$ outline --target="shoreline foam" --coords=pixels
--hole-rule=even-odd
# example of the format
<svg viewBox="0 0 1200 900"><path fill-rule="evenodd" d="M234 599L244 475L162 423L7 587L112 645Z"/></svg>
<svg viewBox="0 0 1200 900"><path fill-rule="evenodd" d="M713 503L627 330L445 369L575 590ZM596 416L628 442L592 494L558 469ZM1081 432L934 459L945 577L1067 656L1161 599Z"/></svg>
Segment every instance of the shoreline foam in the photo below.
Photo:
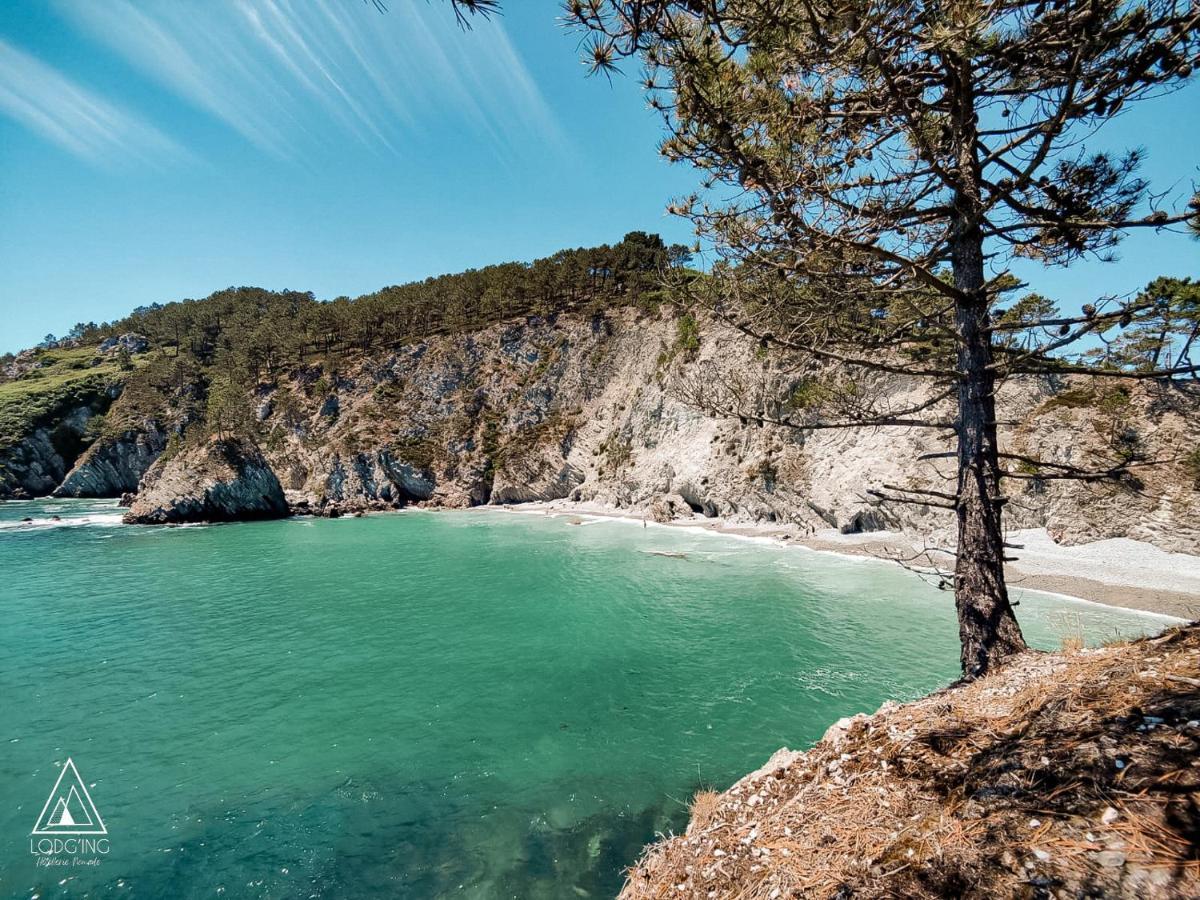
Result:
<svg viewBox="0 0 1200 900"><path fill-rule="evenodd" d="M1148 543L1121 538L1073 546L1056 545L1043 528L1013 532L1010 539L1025 545L1018 562L1007 567L1009 590L1038 593L1078 602L1141 612L1173 623L1200 619L1200 556L1170 553ZM485 505L457 511L488 511L618 522L627 525L674 529L687 533L714 535L780 548L796 548L853 561L897 564L887 553L910 554L921 546L912 536L890 531L842 534L832 529L805 535L794 525L728 522L720 517L660 522L631 510L561 500L496 505ZM87 521L91 516L65 518L61 522L7 523L7 531L30 531L90 524L114 527L119 523L107 521ZM442 507L409 507L406 511L438 512ZM1079 566L1090 566L1087 576L1077 573ZM35 503L48 498L36 498L18 502ZM96 520L109 518L97 510Z"/></svg>
<svg viewBox="0 0 1200 900"><path fill-rule="evenodd" d="M1007 573L1010 590L1054 596L1072 601L1140 612L1174 623L1200 619L1200 556L1169 553L1147 543L1122 538L1071 547L1054 544L1044 529L1018 531L1011 537L1018 542L1035 543L1028 557L1008 566ZM794 525L731 523L719 518L659 522L633 515L627 510L555 500L471 508L528 515L573 516L722 536L784 548L794 548L837 556L847 560L874 561L896 565L885 553L918 549L912 537L888 531L846 535L830 530L809 535L797 534ZM1110 544L1119 544L1119 558L1134 564L1126 570L1113 570ZM1071 570L1106 557L1106 563L1090 573L1102 577L1088 577ZM1184 592L1165 587L1166 583L1187 585ZM1171 571L1155 567L1171 563Z"/></svg>

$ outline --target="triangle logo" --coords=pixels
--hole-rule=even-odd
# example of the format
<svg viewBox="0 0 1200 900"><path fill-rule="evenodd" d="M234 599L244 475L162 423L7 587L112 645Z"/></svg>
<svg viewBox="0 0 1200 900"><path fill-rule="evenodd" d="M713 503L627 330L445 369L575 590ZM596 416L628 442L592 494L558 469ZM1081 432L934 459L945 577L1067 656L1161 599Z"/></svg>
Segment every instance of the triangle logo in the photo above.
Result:
<svg viewBox="0 0 1200 900"><path fill-rule="evenodd" d="M64 835L107 834L107 830L72 760L68 757L31 833L37 835Z"/></svg>

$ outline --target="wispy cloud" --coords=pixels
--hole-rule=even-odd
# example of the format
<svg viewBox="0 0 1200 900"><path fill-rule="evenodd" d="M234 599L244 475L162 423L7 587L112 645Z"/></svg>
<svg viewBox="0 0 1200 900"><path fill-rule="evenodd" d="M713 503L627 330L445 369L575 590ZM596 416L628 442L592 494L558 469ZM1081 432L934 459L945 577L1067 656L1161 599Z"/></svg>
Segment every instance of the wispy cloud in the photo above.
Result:
<svg viewBox="0 0 1200 900"><path fill-rule="evenodd" d="M48 65L0 39L0 111L69 152L94 165L111 166L133 158L149 162L168 157L185 157L187 152L159 130L131 113L101 98Z"/></svg>
<svg viewBox="0 0 1200 900"><path fill-rule="evenodd" d="M382 152L403 152L404 144L418 136L424 123L447 119L492 142L497 152L510 153L527 144L530 133L557 144L563 139L541 93L499 21L478 21L473 31L463 34L444 8L425 9L422 3L398 4L382 15L370 5L338 0L238 0L228 3L128 2L80 3L56 0L62 15L112 48L135 67L195 107L204 110L266 152L282 158L298 157L308 146L350 139Z"/></svg>

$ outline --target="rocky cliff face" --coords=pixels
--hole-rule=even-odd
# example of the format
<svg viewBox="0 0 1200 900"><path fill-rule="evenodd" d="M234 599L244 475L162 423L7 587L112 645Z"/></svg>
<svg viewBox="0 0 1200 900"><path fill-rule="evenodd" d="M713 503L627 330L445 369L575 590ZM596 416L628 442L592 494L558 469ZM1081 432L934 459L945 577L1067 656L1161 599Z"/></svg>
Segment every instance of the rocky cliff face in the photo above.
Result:
<svg viewBox="0 0 1200 900"><path fill-rule="evenodd" d="M944 510L879 504L869 492L891 484L948 489L950 433L911 428L808 432L709 417L690 400L695 385L750 372L759 403L786 392L790 375L761 359L743 337L704 325L698 348L680 346L676 319L628 310L603 315L523 319L462 336L441 336L393 350L339 361L336 370L315 363L259 386L250 399L263 456L293 502L324 511L421 503L457 506L565 498L602 503L661 518L719 515L731 520L792 523L801 530L865 531L890 528L948 540L952 521ZM1182 460L1200 438L1200 404L1177 386L1104 384L1090 379L1028 379L1006 383L1000 399L1005 452L1061 463L1094 466L1122 452L1170 462L1138 471L1140 482L1082 484L1058 479L1056 469L1018 463L1006 517L1011 527L1044 527L1067 543L1124 535L1184 553L1200 551L1200 490ZM39 491L118 493L127 489L164 444L162 428L144 423L84 454L71 475L51 473ZM875 385L880 401L898 409L923 396L923 384L892 377Z"/></svg>
<svg viewBox="0 0 1200 900"><path fill-rule="evenodd" d="M259 402L267 456L290 492L315 504L427 502L452 506L562 498L603 503L662 518L718 515L734 521L792 522L803 530L867 531L888 528L948 539L953 520L945 510L879 504L869 492L893 484L948 489L948 460L927 458L953 449L951 434L912 427L807 433L710 417L688 401L695 381L750 371L777 393L788 376L765 366L741 337L710 327L703 332L700 349L691 355L677 350L675 320L628 313L601 318L532 319L459 338L437 338L343 368L322 397L312 393L319 374L308 371L267 391ZM1029 379L1007 383L1001 397L1006 453L1092 468L1132 448L1151 459L1176 460L1197 443L1197 401L1175 387L1102 385L1090 379ZM1141 483L1084 483L1058 480L1057 469L1018 464L1007 519L1013 528L1045 527L1066 543L1125 535L1185 553L1200 549L1200 497L1194 476L1176 463L1139 470ZM924 384L892 377L878 386L883 401L900 408L923 396Z"/></svg>
<svg viewBox="0 0 1200 900"><path fill-rule="evenodd" d="M125 518L128 524L171 524L191 522L212 522L281 517L288 515L288 507L278 480L266 460L255 446L246 441L215 439L185 449L168 459L160 457L142 479L138 494Z"/></svg>
<svg viewBox="0 0 1200 900"><path fill-rule="evenodd" d="M37 427L15 446L7 448L0 459L0 472L5 494L11 496L41 496L49 493L61 482L83 443L87 422L95 414L91 405L80 405L66 410L61 419L51 425Z"/></svg>
<svg viewBox="0 0 1200 900"><path fill-rule="evenodd" d="M156 423L148 422L139 429L130 429L113 436L101 437L85 451L53 492L56 497L112 497L137 491L141 478L163 451L168 437Z"/></svg>
<svg viewBox="0 0 1200 900"><path fill-rule="evenodd" d="M31 402L27 396L4 397L4 401L33 408L23 415L5 416L7 441L0 441L0 498L48 495L62 482L78 457L89 445L93 437L89 425L95 417L106 412L121 390L120 382L102 377L82 377L77 383L58 391L51 391Z"/></svg>

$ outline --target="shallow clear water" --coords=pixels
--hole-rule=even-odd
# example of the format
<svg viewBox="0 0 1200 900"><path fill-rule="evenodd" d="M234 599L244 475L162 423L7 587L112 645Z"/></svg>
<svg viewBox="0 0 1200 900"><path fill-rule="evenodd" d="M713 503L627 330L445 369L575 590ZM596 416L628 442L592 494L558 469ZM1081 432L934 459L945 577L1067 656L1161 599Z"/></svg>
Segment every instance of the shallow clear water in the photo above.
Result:
<svg viewBox="0 0 1200 900"><path fill-rule="evenodd" d="M170 897L609 897L644 842L686 823L686 800L699 786L725 787L780 747L809 745L835 718L926 692L956 675L956 633L950 596L889 565L676 530L492 512L401 514L171 529L122 527L116 507L106 500L0 503L0 894L16 896ZM66 757L73 758L108 828L111 850L94 869L37 869L28 836ZM1027 594L1018 611L1030 641L1047 647L1082 629L1092 640L1162 628L1163 619ZM686 553L686 559L651 555L653 549Z"/></svg>

